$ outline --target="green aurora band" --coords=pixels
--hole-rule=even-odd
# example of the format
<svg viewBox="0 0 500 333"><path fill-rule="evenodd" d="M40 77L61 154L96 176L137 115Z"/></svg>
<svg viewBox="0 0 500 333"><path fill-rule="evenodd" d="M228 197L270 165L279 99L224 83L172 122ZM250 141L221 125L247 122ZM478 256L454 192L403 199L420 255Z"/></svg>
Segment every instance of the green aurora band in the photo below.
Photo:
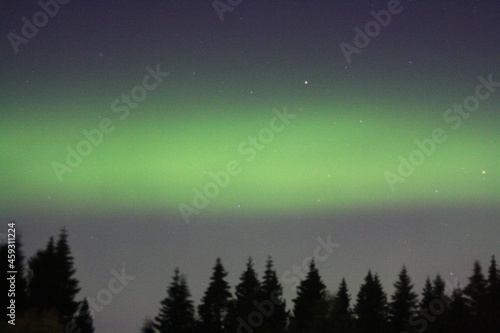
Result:
<svg viewBox="0 0 500 333"><path fill-rule="evenodd" d="M443 120L444 111L468 96L448 96L417 103L418 97L399 98L366 96L362 100L350 95L336 100L320 99L313 103L305 103L297 97L291 97L280 105L249 99L234 99L222 104L216 101L184 101L180 98L169 100L153 94L124 120L103 105L79 105L75 102L55 98L40 102L30 100L7 103L7 108L14 111L4 119L0 130L1 148L3 171L1 181L9 196L2 198L3 206L12 209L62 211L118 211L123 209L138 212L160 211L178 215L182 219L178 208L180 204L192 205L196 187L202 192L205 185L213 181L208 173L224 171L229 161L238 161L241 173L231 177L228 186L222 188L203 210L215 213L260 213L283 214L294 212L321 212L406 206L427 206L453 204L499 205L498 147L499 133L491 116L498 107L498 95L481 102L478 109L455 130ZM430 139L435 128L442 128L447 137L404 182L397 182L392 192L385 176L387 171L398 174L399 156L407 158L417 147L414 140ZM103 134L102 142L71 171L63 173L61 182L53 168L54 162L65 164L67 145L75 149L79 142L86 139L81 130L94 130L104 118L109 118L115 130ZM250 148L249 137L258 135L275 116L272 108L283 109L296 116L259 151L251 162L237 148L243 144Z"/></svg>

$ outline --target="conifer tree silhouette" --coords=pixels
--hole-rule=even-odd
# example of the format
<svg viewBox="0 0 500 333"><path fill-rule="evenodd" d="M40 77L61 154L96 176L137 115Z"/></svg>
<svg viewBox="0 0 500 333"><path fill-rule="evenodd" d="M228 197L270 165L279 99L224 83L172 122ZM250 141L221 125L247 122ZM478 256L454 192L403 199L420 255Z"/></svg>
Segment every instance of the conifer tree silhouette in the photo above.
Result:
<svg viewBox="0 0 500 333"><path fill-rule="evenodd" d="M492 256L489 267L488 272L487 286L486 309L487 333L493 333L497 332L500 328L500 271L497 267L497 264L494 256Z"/></svg>
<svg viewBox="0 0 500 333"><path fill-rule="evenodd" d="M159 314L155 319L155 327L160 333L181 332L191 332L194 324L194 307L192 302L190 299L190 294L185 277L181 275L178 268L176 267L172 281L167 290L167 297L161 302L161 306Z"/></svg>
<svg viewBox="0 0 500 333"><path fill-rule="evenodd" d="M297 296L293 301L294 305L292 323L291 327L293 332L302 333L320 332L326 329L323 325L325 323L324 319L327 315L328 307L326 299L326 287L320 276L314 260L312 260L309 265L309 271L305 279L300 284L297 289Z"/></svg>
<svg viewBox="0 0 500 333"><path fill-rule="evenodd" d="M365 281L360 288L360 290L357 296L357 302L355 308L355 313L357 317L356 323L357 331L359 333L385 333L387 328L387 313L388 309L387 302L387 297L382 287L377 275L372 275L370 270L365 278Z"/></svg>
<svg viewBox="0 0 500 333"><path fill-rule="evenodd" d="M333 298L332 303L330 318L330 326L329 332L334 333L349 333L353 332L354 328L354 320L352 310L350 307L350 297L348 293L347 285L345 279L343 278L339 286L339 288L336 294Z"/></svg>
<svg viewBox="0 0 500 333"><path fill-rule="evenodd" d="M392 296L389 306L389 332L395 333L399 333L403 331L410 332L416 332L416 330L409 324L409 317L417 311L417 296L415 292L413 292L413 285L407 271L404 265L399 275L398 281L394 284L395 292Z"/></svg>
<svg viewBox="0 0 500 333"><path fill-rule="evenodd" d="M285 332L288 314L286 308L286 303L283 297L283 289L280 283L276 272L273 267L273 259L269 256L266 263L266 267L261 284L263 302L262 304L264 307L264 302L267 302L269 308L273 307L271 313L265 320L261 331L265 333L281 333Z"/></svg>
<svg viewBox="0 0 500 333"><path fill-rule="evenodd" d="M220 258L217 258L212 277L210 279L211 281L204 295L198 308L198 310L201 320L201 324L203 332L213 332L215 333L224 332L224 328L225 318L229 309L231 297L230 289L229 285L225 279L228 273L225 270L221 262Z"/></svg>
<svg viewBox="0 0 500 333"><path fill-rule="evenodd" d="M89 305L86 299L84 299L81 303L77 314L74 320L76 330L73 330L82 333L93 333L94 331L93 323L93 319L90 313Z"/></svg>

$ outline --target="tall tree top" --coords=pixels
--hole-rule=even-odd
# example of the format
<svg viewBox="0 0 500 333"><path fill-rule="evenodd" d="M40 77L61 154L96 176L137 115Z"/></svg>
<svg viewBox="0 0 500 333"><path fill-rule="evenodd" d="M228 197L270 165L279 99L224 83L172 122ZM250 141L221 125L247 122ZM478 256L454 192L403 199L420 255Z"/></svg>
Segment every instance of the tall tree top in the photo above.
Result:
<svg viewBox="0 0 500 333"><path fill-rule="evenodd" d="M242 274L240 278L241 283L237 285L236 288L235 294L238 300L255 298L259 297L260 289L260 283L258 280L257 275L253 267L253 262L251 258L249 258L246 266L246 270Z"/></svg>
<svg viewBox="0 0 500 333"><path fill-rule="evenodd" d="M78 328L77 332L84 333L93 333L94 331L93 323L93 319L91 315L90 314L90 310L89 305L86 298L85 298L81 304L75 319L75 322Z"/></svg>
<svg viewBox="0 0 500 333"><path fill-rule="evenodd" d="M487 283L483 274L481 266L479 261L474 261L473 273L471 277L469 277L469 283L464 290L464 294L478 301L482 297L486 294L486 285Z"/></svg>
<svg viewBox="0 0 500 333"><path fill-rule="evenodd" d="M159 331L160 333L175 332L187 332L193 324L194 318L194 308L192 302L189 298L191 296L184 276L180 274L179 268L174 269L174 274L172 281L167 289L167 297L161 302L161 306L159 314L155 319L155 326Z"/></svg>
<svg viewBox="0 0 500 333"><path fill-rule="evenodd" d="M198 311L206 330L211 331L218 332L222 331L224 319L228 311L231 297L230 288L226 280L224 279L228 274L225 270L221 262L220 258L217 258L213 271L213 273L210 279L211 281L201 301L201 303L198 307Z"/></svg>
<svg viewBox="0 0 500 333"><path fill-rule="evenodd" d="M344 314L348 314L350 311L350 295L348 294L348 290L345 278L343 278L339 286L338 292L337 293L334 298L333 308L333 312L337 315Z"/></svg>
<svg viewBox="0 0 500 333"><path fill-rule="evenodd" d="M488 270L488 288L490 292L496 289L500 284L500 272L497 267L497 262L496 264L495 256L492 256Z"/></svg>

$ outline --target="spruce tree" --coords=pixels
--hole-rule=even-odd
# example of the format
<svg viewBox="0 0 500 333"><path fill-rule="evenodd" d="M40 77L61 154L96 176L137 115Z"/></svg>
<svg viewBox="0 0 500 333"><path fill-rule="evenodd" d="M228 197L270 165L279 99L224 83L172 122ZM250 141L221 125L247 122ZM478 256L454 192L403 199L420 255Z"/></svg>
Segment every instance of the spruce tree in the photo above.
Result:
<svg viewBox="0 0 500 333"><path fill-rule="evenodd" d="M55 277L56 267L54 239L51 237L45 249L44 250L40 250L28 260L28 288L29 306L35 308L40 312L44 310L56 309L57 304L55 297L57 294L57 285Z"/></svg>
<svg viewBox="0 0 500 333"><path fill-rule="evenodd" d="M418 309L418 314L411 315L409 322L416 330L421 332L425 331L428 333L433 333L435 332L432 327L435 317L432 317L430 313L430 305L436 298L433 293L433 287L431 281L427 276L422 293L422 298L419 304Z"/></svg>
<svg viewBox="0 0 500 333"><path fill-rule="evenodd" d="M309 271L305 279L300 284L297 289L297 296L293 301L294 305L293 312L292 331L298 333L323 332L326 328L325 318L327 314L326 287L320 276L314 260L312 260L309 265Z"/></svg>
<svg viewBox="0 0 500 333"><path fill-rule="evenodd" d="M436 297L441 297L446 294L446 284L442 278L438 273L433 281L433 287L432 292L435 298ZM451 298L447 297L449 303L450 301L451 303Z"/></svg>
<svg viewBox="0 0 500 333"><path fill-rule="evenodd" d="M449 311L447 314L447 319L446 324L441 332L448 333L461 333L484 332L477 330L478 327L472 322L466 300L461 289L455 289L453 293L451 298L452 300L449 306ZM475 330L470 330L473 328Z"/></svg>
<svg viewBox="0 0 500 333"><path fill-rule="evenodd" d="M433 293L432 285L431 281L429 277L427 277L424 286L422 293L422 298L419 304L419 308L422 309L428 309L430 305L431 302L435 297Z"/></svg>
<svg viewBox="0 0 500 333"><path fill-rule="evenodd" d="M231 298L230 288L225 279L228 273L225 270L221 262L220 258L217 258L212 277L210 279L211 281L204 295L198 308L198 312L201 319L201 325L204 332L211 332L218 333L224 331L224 326L225 318L228 312Z"/></svg>
<svg viewBox="0 0 500 333"><path fill-rule="evenodd" d="M155 326L160 333L181 332L189 332L192 330L194 323L194 309L190 296L185 277L180 275L178 267L176 268L174 273L173 280L167 290L167 296L161 303L160 313L155 319Z"/></svg>
<svg viewBox="0 0 500 333"><path fill-rule="evenodd" d="M361 286L357 296L357 302L355 308L355 313L357 317L356 323L357 331L359 333L381 333L386 332L387 324L387 297L381 285L377 275L374 275L369 271L362 286Z"/></svg>
<svg viewBox="0 0 500 333"><path fill-rule="evenodd" d="M68 235L65 228L63 228L60 233L58 241L55 248L55 270L53 273L53 277L56 283L56 295L55 293L56 309L60 316L61 323L65 324L71 321L76 313L79 303L75 301L75 297L80 290L78 286L78 280L73 277L76 271L74 268L73 258L68 243Z"/></svg>
<svg viewBox="0 0 500 333"><path fill-rule="evenodd" d="M350 297L345 279L343 278L340 284L337 292L333 299L332 307L330 317L331 318L330 323L331 327L330 327L329 331L333 333L351 333L354 328L354 320L352 311L350 307Z"/></svg>
<svg viewBox="0 0 500 333"><path fill-rule="evenodd" d="M254 269L252 259L249 257L246 267L246 269L242 274L240 278L240 282L235 289L235 301L234 306L235 316L237 321L236 325L243 325L247 320L249 315L256 310L255 302L260 302L262 298L261 291L261 286ZM263 323L263 316L260 325L256 325L260 329ZM238 329L235 325L232 330Z"/></svg>
<svg viewBox="0 0 500 333"><path fill-rule="evenodd" d="M474 263L473 274L469 279L469 283L463 291L465 297L465 301L468 307L475 328L481 331L485 331L485 326L487 318L485 304L486 306L487 283L482 271L481 264L477 261Z"/></svg>
<svg viewBox="0 0 500 333"><path fill-rule="evenodd" d="M413 285L407 271L404 265L399 275L399 280L394 284L395 292L391 299L389 306L389 314L390 328L389 332L395 333L399 333L403 331L411 332L415 332L415 329L410 325L409 320L410 316L417 312L417 296L413 291Z"/></svg>
<svg viewBox="0 0 500 333"><path fill-rule="evenodd" d="M94 331L93 323L93 319L91 315L90 314L90 310L89 305L86 299L84 299L81 303L79 307L78 312L74 320L75 325L76 329L76 332L83 333L93 333Z"/></svg>
<svg viewBox="0 0 500 333"><path fill-rule="evenodd" d="M268 305L268 308L272 308L271 313L265 320L261 331L267 333L281 333L285 332L288 314L286 308L286 303L283 297L283 289L280 283L276 272L273 268L273 262L271 257L268 257L261 287L262 289L262 306Z"/></svg>
<svg viewBox="0 0 500 333"><path fill-rule="evenodd" d="M486 302L487 316L487 333L495 333L500 327L500 272L497 266L496 261L494 255L492 257L488 271L487 290L487 298Z"/></svg>
<svg viewBox="0 0 500 333"><path fill-rule="evenodd" d="M78 281L72 276L76 273L73 267L73 261L67 240L68 236L65 229L62 229L56 245L51 237L44 251L38 251L29 261L28 285L29 305L41 311L57 311L59 322L64 325L70 323L75 315L79 305L75 300L75 296L79 292Z"/></svg>
<svg viewBox="0 0 500 333"><path fill-rule="evenodd" d="M434 318L431 322L429 326L435 332L442 332L447 325L447 319L449 316L450 307L452 300L451 296L446 295L446 285L444 281L438 273L433 281L432 293L434 298L429 305L430 318Z"/></svg>

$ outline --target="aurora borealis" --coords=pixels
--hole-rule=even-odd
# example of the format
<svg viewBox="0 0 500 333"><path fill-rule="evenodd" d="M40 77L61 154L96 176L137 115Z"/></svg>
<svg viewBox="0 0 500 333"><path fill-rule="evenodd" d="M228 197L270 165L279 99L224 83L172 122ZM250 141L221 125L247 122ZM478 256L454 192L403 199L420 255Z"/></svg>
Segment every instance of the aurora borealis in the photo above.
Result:
<svg viewBox="0 0 500 333"><path fill-rule="evenodd" d="M2 135L2 142L9 142L8 150L13 156L3 177L6 183L15 182L17 190L7 200L11 206L23 206L27 197L32 206L54 209L77 207L82 203L91 203L97 209L121 206L129 207L136 211L161 210L174 211L180 203L192 202L193 188L201 188L213 180L207 173L223 170L230 161L237 161L242 170L205 208L211 211L237 211L238 207L248 212L321 211L362 205L387 207L415 202L429 205L461 201L477 204L495 203L499 177L493 171L499 160L494 151L498 134L490 120L496 104L493 97L483 101L476 111L455 129L438 116L453 105L424 105L425 111L417 111L419 105L404 109L405 117L400 115L404 102L399 103L384 99L352 105L342 101L292 102L283 105L294 118L278 133L261 141L258 137L261 130L267 128L276 108L259 101L252 106L252 94L242 101L244 106L219 108L203 104L203 111L197 106L181 106L185 116L169 116L169 98L159 98L160 91L153 91L150 98L156 100L143 102L123 120L109 108L101 114L82 119L77 115L63 119L47 116L45 122L35 119L19 119L20 115L12 115ZM434 128L441 128L447 139L434 150L406 181L395 183L393 193L385 177L386 170L398 175L399 155L408 159L411 152L419 148L413 141L431 138ZM101 132L102 140L94 132L94 141L87 156L75 155L80 142L89 140L82 132L101 131L104 123L108 133ZM63 114L65 109L49 109L50 114ZM31 128L28 136L21 128ZM88 144L81 148L87 155ZM70 151L71 155L69 166L66 159ZM467 96L453 100L460 103ZM257 138L257 143L251 144L252 137ZM36 106L24 105L28 110Z"/></svg>
<svg viewBox="0 0 500 333"><path fill-rule="evenodd" d="M220 256L234 280L249 255L259 262L269 253L286 268L292 262L300 262L313 249L317 236L328 234L341 245L334 264L320 264L320 271L332 289L344 275L354 287L369 267L378 272L387 287L404 261L420 289L425 277L419 271L456 270L464 282L472 260L498 255L500 206L499 146L500 92L498 4L494 1L472 3L465 1L400 1L402 9L347 61L341 44L355 45L355 37L390 1L278 1L242 2L220 17L209 1L151 1L146 4L114 1L61 1L58 12L15 52L7 36L11 31L22 36L23 16L30 20L41 7L35 2L6 1L1 7L0 152L0 214L2 221L16 220L24 238L29 256L63 225L67 226L83 293L94 294L106 280L110 270L124 263L137 278L95 321L99 331L118 329L120 318L135 327L126 332L137 332L146 311L155 308L173 267L184 266L195 299L199 298L215 256ZM131 315L132 295L144 295L138 313ZM161 262L166 264L155 280L151 267ZM165 253L153 253L161 245Z"/></svg>

